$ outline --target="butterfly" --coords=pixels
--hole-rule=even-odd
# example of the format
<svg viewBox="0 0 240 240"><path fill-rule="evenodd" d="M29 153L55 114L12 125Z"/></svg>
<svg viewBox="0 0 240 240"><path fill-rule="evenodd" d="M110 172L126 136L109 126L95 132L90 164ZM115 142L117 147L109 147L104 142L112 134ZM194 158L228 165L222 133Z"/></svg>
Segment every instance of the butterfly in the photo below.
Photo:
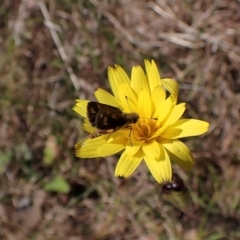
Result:
<svg viewBox="0 0 240 240"><path fill-rule="evenodd" d="M116 131L121 128L124 127L128 127L130 128L129 124L135 123L139 120L139 116L138 114L134 112L130 113L124 113L118 108L105 104L100 103L98 102L90 101L87 105L87 117L92 127L94 127L97 129L91 134L90 134L89 138L94 138L100 136L104 134L109 134Z"/></svg>

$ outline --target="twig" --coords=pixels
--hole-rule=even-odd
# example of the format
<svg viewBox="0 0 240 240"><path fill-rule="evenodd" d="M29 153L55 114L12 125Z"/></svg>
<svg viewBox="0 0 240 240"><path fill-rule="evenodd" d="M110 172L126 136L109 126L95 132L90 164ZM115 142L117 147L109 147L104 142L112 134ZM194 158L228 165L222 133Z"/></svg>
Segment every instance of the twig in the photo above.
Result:
<svg viewBox="0 0 240 240"><path fill-rule="evenodd" d="M123 27L116 17L103 8L99 2L95 0L90 0L90 1L94 6L100 10L101 10L102 14L106 17L121 34L123 36L127 39L127 41L134 45L139 46L143 49L148 50L149 48L149 44L139 41L135 38L133 34L130 33L127 29Z"/></svg>
<svg viewBox="0 0 240 240"><path fill-rule="evenodd" d="M87 83L82 79L77 78L77 77L73 71L72 67L71 67L68 65L69 61L69 59L63 46L59 38L57 33L57 29L60 27L56 25L51 21L51 18L44 2L39 2L38 4L40 8L45 20L45 24L48 28L52 37L53 40L63 61L67 64L67 71L69 75L73 85L76 91L78 92L80 91L80 87L87 91L87 92L91 92L93 88L93 86Z"/></svg>

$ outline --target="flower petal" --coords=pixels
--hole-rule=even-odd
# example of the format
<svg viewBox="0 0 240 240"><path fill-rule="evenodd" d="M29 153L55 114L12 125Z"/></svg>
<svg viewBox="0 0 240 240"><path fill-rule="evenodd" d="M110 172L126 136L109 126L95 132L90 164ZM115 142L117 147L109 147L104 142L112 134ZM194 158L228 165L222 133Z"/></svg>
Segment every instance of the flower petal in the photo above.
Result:
<svg viewBox="0 0 240 240"><path fill-rule="evenodd" d="M157 182L160 183L167 181L170 181L172 178L172 170L170 160L166 150L164 150L165 159L160 161L154 160L150 158L147 156L144 157L144 159L151 173Z"/></svg>
<svg viewBox="0 0 240 240"><path fill-rule="evenodd" d="M91 126L90 121L89 123L88 119L84 119L83 125L82 128L86 131L90 133L94 132L96 129L96 128Z"/></svg>
<svg viewBox="0 0 240 240"><path fill-rule="evenodd" d="M132 156L126 153L126 151L124 151L121 156L117 164L115 171L115 176L126 177L130 176L135 170L138 167L142 160L143 156L142 151L138 151L134 156Z"/></svg>
<svg viewBox="0 0 240 240"><path fill-rule="evenodd" d="M100 89L96 89L98 90L94 92L94 94L95 96L98 101L98 102L109 105L119 108L121 104L119 100L115 97L106 91L102 89L98 88Z"/></svg>
<svg viewBox="0 0 240 240"><path fill-rule="evenodd" d="M153 92L151 96L152 100L155 105L155 109L159 109L157 108L165 101L166 97L166 93L164 89L160 85L156 87Z"/></svg>
<svg viewBox="0 0 240 240"><path fill-rule="evenodd" d="M141 114L140 117L147 118L151 118L153 113L152 110L153 110L152 101L150 97L150 95L148 91L142 90L139 92L138 99L138 105L140 113Z"/></svg>
<svg viewBox="0 0 240 240"><path fill-rule="evenodd" d="M181 104L176 105L171 112L171 113L168 117L165 123L166 126L169 126L174 124L183 114L186 108L186 104L185 103L181 103Z"/></svg>
<svg viewBox="0 0 240 240"><path fill-rule="evenodd" d="M76 144L75 149L76 147L76 155L81 158L88 158L103 157L107 156L112 155L124 149L125 145L120 143L118 144L107 143L106 139L108 136L109 135L104 135L93 139L88 139L80 142Z"/></svg>
<svg viewBox="0 0 240 240"><path fill-rule="evenodd" d="M162 126L165 122L163 121L165 121L171 112L176 102L175 103L174 97L170 96L161 104L161 102L159 106L156 110L153 116L153 117L158 119L158 121Z"/></svg>
<svg viewBox="0 0 240 240"><path fill-rule="evenodd" d="M129 132L130 130L126 128L122 128L118 130L109 134L108 133L107 142L110 142L115 143L113 142L117 140L117 144L120 140L124 142L124 144L126 144L128 140L129 136Z"/></svg>
<svg viewBox="0 0 240 240"><path fill-rule="evenodd" d="M103 144L97 149L98 153L98 156L101 157L109 156L119 152L125 148L125 144L123 144L123 141L116 141L113 143L109 143Z"/></svg>
<svg viewBox="0 0 240 240"><path fill-rule="evenodd" d="M159 85L161 85L160 78L160 74L156 65L154 61L152 59L151 63L149 60L146 60L144 61L147 75L148 80L151 93L153 92L155 88Z"/></svg>
<svg viewBox="0 0 240 240"><path fill-rule="evenodd" d="M168 152L170 159L176 163L182 168L186 170L190 170L194 163L194 159L189 149L185 144L180 141L176 140L172 140L174 141L167 141L164 143L162 143L163 146Z"/></svg>
<svg viewBox="0 0 240 240"><path fill-rule="evenodd" d="M161 82L164 87L169 91L171 95L173 95L176 100L177 100L179 87L177 82L175 80L168 78L163 78L165 79L161 79Z"/></svg>
<svg viewBox="0 0 240 240"><path fill-rule="evenodd" d="M137 99L135 94L132 88L128 85L125 83L120 83L118 86L119 95L119 99L121 103L121 107L124 112L137 112L138 110Z"/></svg>
<svg viewBox="0 0 240 240"><path fill-rule="evenodd" d="M180 119L174 124L170 126L162 133L161 137L169 139L173 139L185 137L194 136L200 135L208 131L209 125L209 123L207 122L195 119Z"/></svg>
<svg viewBox="0 0 240 240"><path fill-rule="evenodd" d="M83 117L86 118L87 116L87 105L89 101L90 100L83 100L79 99L75 101L77 102L76 104L73 108L73 110Z"/></svg>
<svg viewBox="0 0 240 240"><path fill-rule="evenodd" d="M120 84L127 84L125 85L129 87L127 88L131 88L130 83L131 85L130 80L126 73L120 66L116 65L113 67L109 67L108 70L108 76L110 85L114 95L116 97L119 99L121 94L119 91L119 88L118 88Z"/></svg>
<svg viewBox="0 0 240 240"><path fill-rule="evenodd" d="M127 145L125 150L126 154L133 156L134 155L138 152L141 146L140 145L134 146L135 145L130 146L132 145Z"/></svg>
<svg viewBox="0 0 240 240"><path fill-rule="evenodd" d="M144 144L142 147L142 149L145 155L149 157L149 158L154 160L159 159L160 155L160 154L164 154L160 152L160 148L158 143L155 141L154 141L148 144Z"/></svg>
<svg viewBox="0 0 240 240"><path fill-rule="evenodd" d="M140 90L144 89L148 91L149 91L149 88L147 79L145 74L141 66L135 66L132 68L131 77L131 86L135 91L137 94Z"/></svg>

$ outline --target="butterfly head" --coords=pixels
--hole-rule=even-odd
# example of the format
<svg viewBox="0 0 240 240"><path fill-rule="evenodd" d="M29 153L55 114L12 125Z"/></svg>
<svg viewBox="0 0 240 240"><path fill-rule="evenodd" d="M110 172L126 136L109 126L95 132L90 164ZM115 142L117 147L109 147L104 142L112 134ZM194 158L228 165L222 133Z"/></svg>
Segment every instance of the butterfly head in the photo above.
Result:
<svg viewBox="0 0 240 240"><path fill-rule="evenodd" d="M139 115L138 114L133 112L134 113L124 113L124 115L128 123L137 123L139 119Z"/></svg>

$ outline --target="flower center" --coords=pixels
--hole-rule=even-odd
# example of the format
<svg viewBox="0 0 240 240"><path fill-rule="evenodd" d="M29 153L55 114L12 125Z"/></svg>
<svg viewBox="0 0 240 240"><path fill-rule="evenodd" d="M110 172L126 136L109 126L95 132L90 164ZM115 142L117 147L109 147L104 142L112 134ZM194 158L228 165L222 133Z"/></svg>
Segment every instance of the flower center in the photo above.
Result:
<svg viewBox="0 0 240 240"><path fill-rule="evenodd" d="M135 124L132 125L133 133L136 140L141 141L145 141L147 144L158 136L158 134L156 135L157 130L160 128L159 124L157 124L157 120L153 119L139 119L139 121Z"/></svg>

